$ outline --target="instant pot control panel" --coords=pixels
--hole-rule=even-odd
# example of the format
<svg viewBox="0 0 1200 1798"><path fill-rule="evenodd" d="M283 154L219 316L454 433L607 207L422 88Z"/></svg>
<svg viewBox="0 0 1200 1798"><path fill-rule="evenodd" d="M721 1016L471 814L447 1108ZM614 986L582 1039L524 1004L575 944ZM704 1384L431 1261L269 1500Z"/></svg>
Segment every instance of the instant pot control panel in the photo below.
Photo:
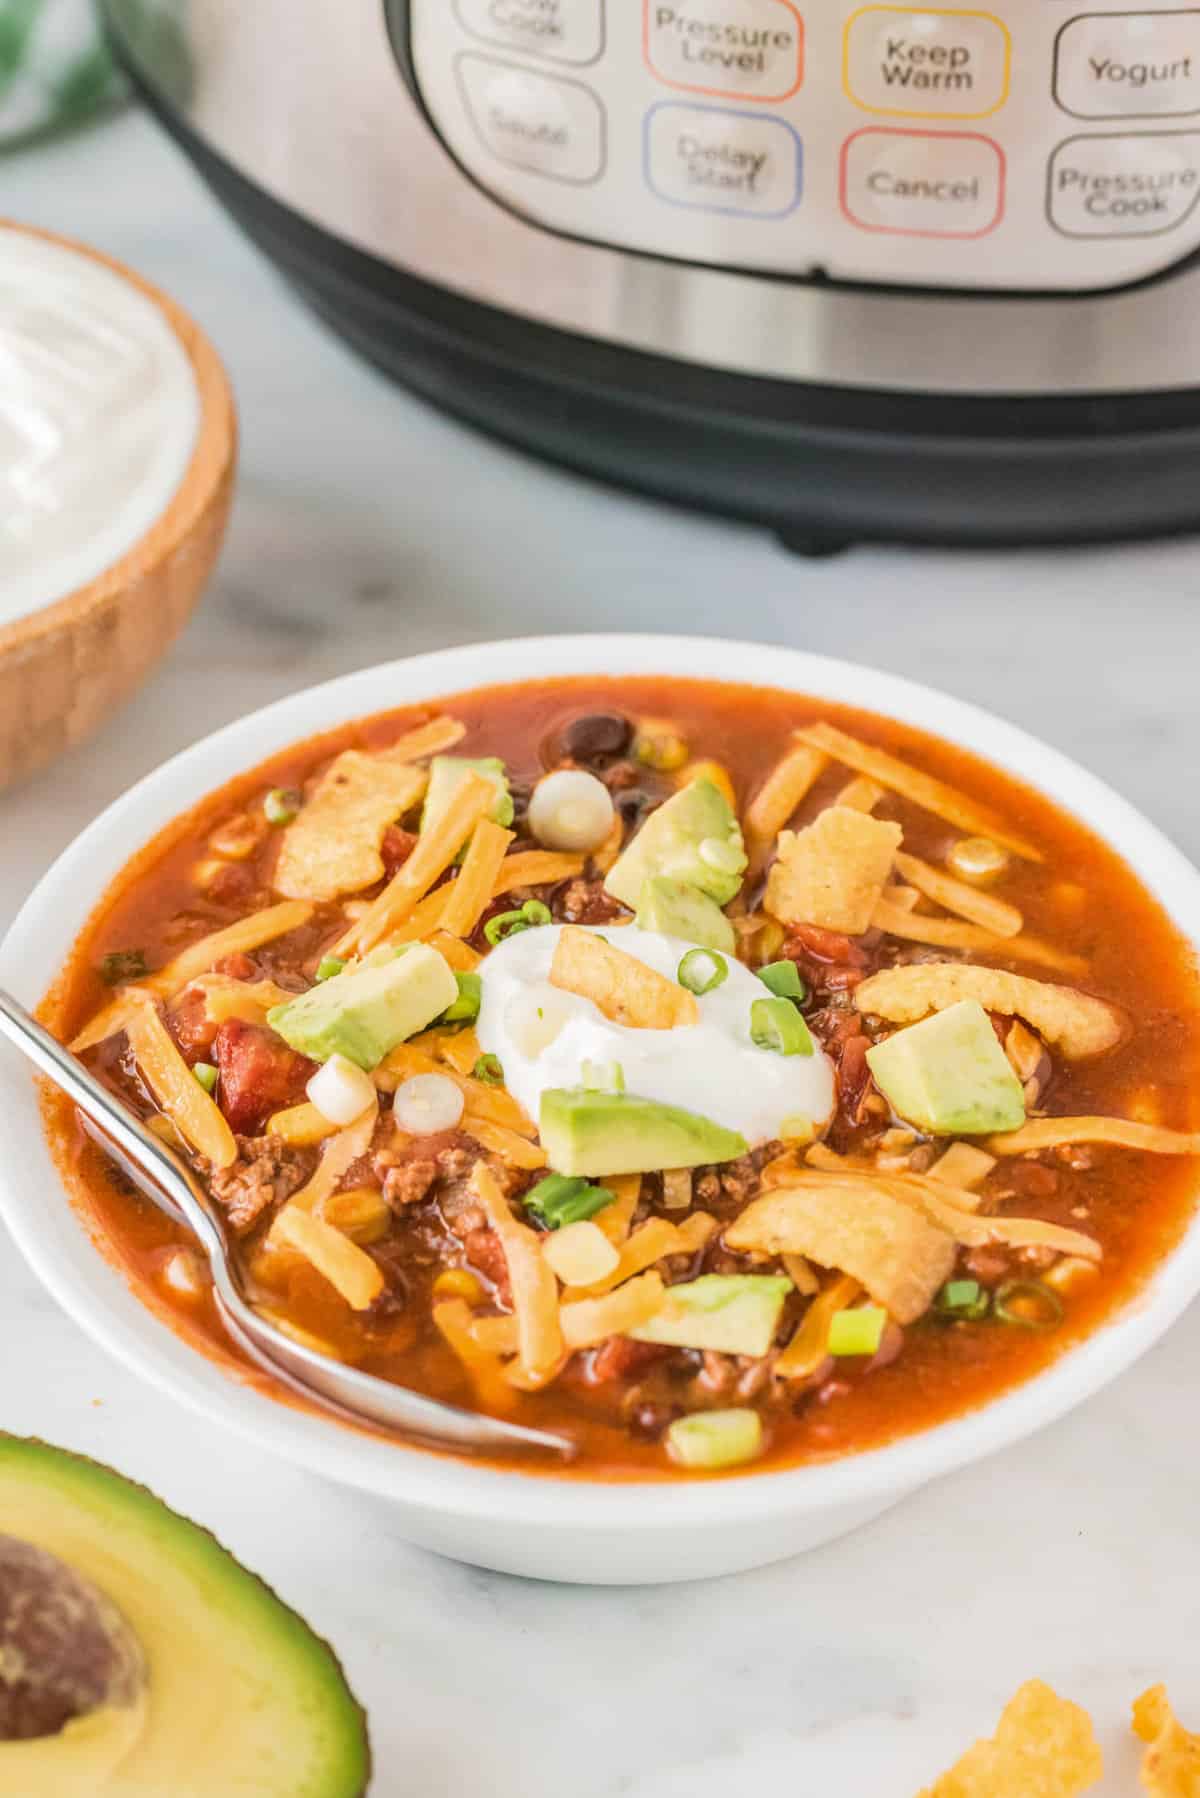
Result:
<svg viewBox="0 0 1200 1798"><path fill-rule="evenodd" d="M946 288L1086 292L1136 282L1169 268L1200 247L1200 7L1167 0L1144 12L1106 0L996 0L985 8L852 3L848 0L409 0L390 14L427 113L456 160L484 190L540 227L628 250L713 266L790 276Z"/></svg>

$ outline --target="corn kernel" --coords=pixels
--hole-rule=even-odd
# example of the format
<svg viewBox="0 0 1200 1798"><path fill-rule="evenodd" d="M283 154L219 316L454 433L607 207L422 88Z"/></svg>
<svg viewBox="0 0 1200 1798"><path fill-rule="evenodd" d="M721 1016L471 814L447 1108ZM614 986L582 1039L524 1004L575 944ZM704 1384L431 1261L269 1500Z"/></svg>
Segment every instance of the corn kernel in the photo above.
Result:
<svg viewBox="0 0 1200 1798"><path fill-rule="evenodd" d="M433 1284L433 1295L438 1298L460 1298L473 1305L479 1303L485 1295L481 1282L471 1273L464 1269L448 1269L438 1274Z"/></svg>
<svg viewBox="0 0 1200 1798"><path fill-rule="evenodd" d="M641 721L636 736L633 753L636 760L658 772L676 772L687 763L689 755L687 742L677 732L673 724L666 721L649 719Z"/></svg>
<svg viewBox="0 0 1200 1798"><path fill-rule="evenodd" d="M736 794L731 776L724 765L714 760L699 760L686 763L679 775L678 784L682 787L704 778L717 787L734 811L737 807Z"/></svg>

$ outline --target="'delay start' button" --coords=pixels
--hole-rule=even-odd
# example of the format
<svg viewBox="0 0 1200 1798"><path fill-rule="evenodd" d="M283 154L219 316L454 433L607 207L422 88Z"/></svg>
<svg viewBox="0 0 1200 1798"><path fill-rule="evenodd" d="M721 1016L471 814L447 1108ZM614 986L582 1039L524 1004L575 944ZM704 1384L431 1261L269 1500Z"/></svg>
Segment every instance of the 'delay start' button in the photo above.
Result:
<svg viewBox="0 0 1200 1798"><path fill-rule="evenodd" d="M1136 12L1082 15L1065 24L1057 36L1055 60L1055 96L1061 108L1081 118L1182 117L1200 112L1200 9L1180 12Z"/></svg>
<svg viewBox="0 0 1200 1798"><path fill-rule="evenodd" d="M927 133L870 126L852 136L843 147L841 166L841 206L849 220L866 230L933 237L966 238L984 236L999 223L1004 211L1006 163L1001 148L989 138L973 133Z"/></svg>
<svg viewBox="0 0 1200 1798"><path fill-rule="evenodd" d="M1053 227L1068 237L1105 237L1151 236L1171 231L1187 220L1200 198L1200 131L1133 133L1074 137L1061 144L1051 157L1048 179L1048 214Z"/></svg>
<svg viewBox="0 0 1200 1798"><path fill-rule="evenodd" d="M643 0L644 59L652 74L668 85L719 98L780 101L795 93L803 80L804 30L802 16L791 0Z"/></svg>
<svg viewBox="0 0 1200 1798"><path fill-rule="evenodd" d="M645 123L645 173L648 186L661 198L678 205L763 218L777 218L793 210L801 199L803 150L799 137L786 122L756 114L666 101L650 110Z"/></svg>
<svg viewBox="0 0 1200 1798"><path fill-rule="evenodd" d="M605 0L453 0L455 13L465 29L483 41L559 62L581 65L597 60L605 45Z"/></svg>
<svg viewBox="0 0 1200 1798"><path fill-rule="evenodd" d="M582 83L528 70L471 51L458 57L456 71L466 109L483 145L497 160L531 173L574 184L592 183L603 173L606 157L606 115L600 100Z"/></svg>
<svg viewBox="0 0 1200 1798"><path fill-rule="evenodd" d="M965 119L985 117L1001 108L1009 95L1011 39L1002 21L985 12L906 8L890 5L872 5L861 8L847 23L844 42L844 83L848 96L865 110L893 115Z"/></svg>

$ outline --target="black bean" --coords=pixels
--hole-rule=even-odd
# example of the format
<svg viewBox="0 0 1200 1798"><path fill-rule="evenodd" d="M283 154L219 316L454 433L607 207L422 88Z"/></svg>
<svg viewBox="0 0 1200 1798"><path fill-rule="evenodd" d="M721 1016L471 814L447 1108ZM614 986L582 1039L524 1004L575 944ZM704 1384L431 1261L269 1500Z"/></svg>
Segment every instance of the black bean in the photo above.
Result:
<svg viewBox="0 0 1200 1798"><path fill-rule="evenodd" d="M587 762L621 755L628 748L633 732L632 723L621 715L597 713L584 715L571 721L563 732L563 743L566 753L576 761Z"/></svg>

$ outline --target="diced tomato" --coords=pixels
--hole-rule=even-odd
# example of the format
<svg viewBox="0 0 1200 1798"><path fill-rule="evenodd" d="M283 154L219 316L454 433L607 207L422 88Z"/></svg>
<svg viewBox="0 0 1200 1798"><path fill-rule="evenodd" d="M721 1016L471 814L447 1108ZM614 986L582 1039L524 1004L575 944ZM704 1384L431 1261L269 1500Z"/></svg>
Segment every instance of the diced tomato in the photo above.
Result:
<svg viewBox="0 0 1200 1798"><path fill-rule="evenodd" d="M872 1044L866 1035L852 1035L842 1045L837 1074L839 1109L849 1123L858 1123L862 1102L871 1084L871 1073L865 1057Z"/></svg>
<svg viewBox="0 0 1200 1798"><path fill-rule="evenodd" d="M590 1375L593 1382L601 1383L633 1377L662 1357L666 1350L660 1345L637 1342L622 1336L610 1336L592 1353Z"/></svg>
<svg viewBox="0 0 1200 1798"><path fill-rule="evenodd" d="M257 971L254 963L245 953L237 952L220 958L215 964L214 972L236 980L247 981L253 979Z"/></svg>
<svg viewBox="0 0 1200 1798"><path fill-rule="evenodd" d="M221 1108L235 1134L257 1135L271 1114L301 1102L307 1082L315 1071L315 1064L291 1050L275 1033L263 1027L232 1018L220 1026L212 1043L213 1054L220 1073L218 1096Z"/></svg>
<svg viewBox="0 0 1200 1798"><path fill-rule="evenodd" d="M197 989L188 989L167 1016L167 1025L188 1062L203 1058L210 1052L218 1027L208 1018L204 993Z"/></svg>
<svg viewBox="0 0 1200 1798"><path fill-rule="evenodd" d="M464 1252L471 1267L491 1283L501 1304L511 1307L512 1299L507 1258L499 1238L490 1227L485 1226L471 1231L464 1240Z"/></svg>
<svg viewBox="0 0 1200 1798"><path fill-rule="evenodd" d="M391 826L386 830L381 846L381 853L387 877L391 879L407 860L416 846L417 836L413 833L402 829L397 826Z"/></svg>
<svg viewBox="0 0 1200 1798"><path fill-rule="evenodd" d="M793 925L791 936L784 945L784 953L790 956L795 946L820 962L860 968L868 967L870 958L862 945L846 935L811 924Z"/></svg>

